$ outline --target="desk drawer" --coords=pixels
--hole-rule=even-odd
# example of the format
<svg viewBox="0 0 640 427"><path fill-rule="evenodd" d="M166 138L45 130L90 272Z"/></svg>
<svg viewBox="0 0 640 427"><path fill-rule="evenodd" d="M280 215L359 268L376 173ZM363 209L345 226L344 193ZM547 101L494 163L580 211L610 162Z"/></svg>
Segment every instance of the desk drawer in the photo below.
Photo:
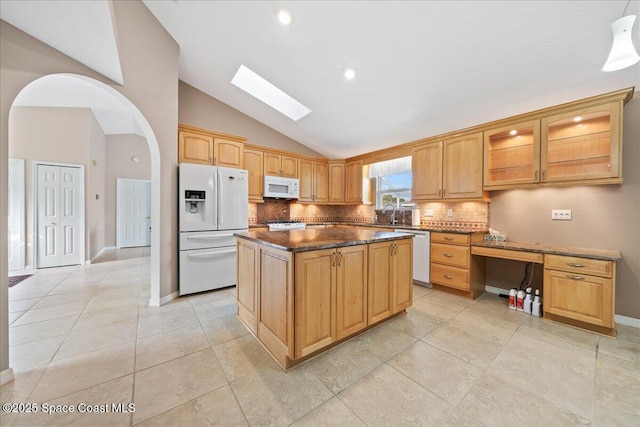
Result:
<svg viewBox="0 0 640 427"><path fill-rule="evenodd" d="M447 233L437 232L431 232L431 243L439 243L461 245L470 245L470 235L468 234Z"/></svg>
<svg viewBox="0 0 640 427"><path fill-rule="evenodd" d="M443 285L463 290L470 290L470 274L468 269L466 269L448 266L435 263L431 263L431 272L430 279L432 283Z"/></svg>
<svg viewBox="0 0 640 427"><path fill-rule="evenodd" d="M545 255L544 265L545 269L559 270L562 271L611 278L613 270L613 261L600 260L576 257L555 255Z"/></svg>
<svg viewBox="0 0 640 427"><path fill-rule="evenodd" d="M443 244L433 243L431 245L431 262L440 263L463 268L469 268L470 256L470 247Z"/></svg>

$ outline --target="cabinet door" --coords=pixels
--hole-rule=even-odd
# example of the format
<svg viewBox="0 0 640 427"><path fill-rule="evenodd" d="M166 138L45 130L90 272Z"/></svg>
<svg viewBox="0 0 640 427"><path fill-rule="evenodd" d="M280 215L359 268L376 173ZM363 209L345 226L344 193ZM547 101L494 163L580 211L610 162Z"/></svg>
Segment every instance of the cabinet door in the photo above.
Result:
<svg viewBox="0 0 640 427"><path fill-rule="evenodd" d="M262 196L263 188L263 152L251 149L244 149L244 169L248 170L249 182L249 201L262 202L263 200Z"/></svg>
<svg viewBox="0 0 640 427"><path fill-rule="evenodd" d="M379 321L389 316L393 313L393 294L392 290L393 276L391 261L391 241L369 244L368 267L368 277L369 281L368 294L368 324L370 325Z"/></svg>
<svg viewBox="0 0 640 427"><path fill-rule="evenodd" d="M367 327L367 257L368 253L366 244L349 247L337 248L338 259L336 289L336 339L340 339Z"/></svg>
<svg viewBox="0 0 640 427"><path fill-rule="evenodd" d="M328 203L329 199L329 175L328 164L323 162L314 162L314 169L315 173L314 180L314 202L319 203Z"/></svg>
<svg viewBox="0 0 640 427"><path fill-rule="evenodd" d="M299 159L299 202L309 202L313 201L314 193L314 162L309 160L303 159Z"/></svg>
<svg viewBox="0 0 640 427"><path fill-rule="evenodd" d="M264 175L273 176L281 176L282 172L281 165L281 155L269 152L264 152Z"/></svg>
<svg viewBox="0 0 640 427"><path fill-rule="evenodd" d="M363 203L363 194L362 190L363 186L363 161L356 161L354 162L350 162L346 164L346 184L345 201L348 203L355 203L359 204Z"/></svg>
<svg viewBox="0 0 640 427"><path fill-rule="evenodd" d="M336 262L335 249L322 250L298 253L295 256L295 325L296 329L295 342L295 358L300 358L312 353L332 343L335 339L335 318Z"/></svg>
<svg viewBox="0 0 640 427"><path fill-rule="evenodd" d="M214 165L227 167L242 168L243 164L243 160L244 144L240 142L228 140L220 138L214 138Z"/></svg>
<svg viewBox="0 0 640 427"><path fill-rule="evenodd" d="M401 311L412 305L413 277L413 239L397 240L393 243L396 245L392 255L393 261L394 276L393 291L394 295L393 302L393 312L396 313Z"/></svg>
<svg viewBox="0 0 640 427"><path fill-rule="evenodd" d="M539 181L540 175L540 120L535 120L503 127L484 132L484 189L492 189L497 186L503 188L520 184L535 183Z"/></svg>
<svg viewBox="0 0 640 427"><path fill-rule="evenodd" d="M443 198L451 199L462 198L478 198L482 197L482 151L482 133L475 134L444 141L443 154Z"/></svg>
<svg viewBox="0 0 640 427"><path fill-rule="evenodd" d="M329 203L344 203L345 199L345 163L329 163Z"/></svg>
<svg viewBox="0 0 640 427"><path fill-rule="evenodd" d="M212 164L214 137L185 131L179 131L179 145L178 162L201 164L207 165Z"/></svg>
<svg viewBox="0 0 640 427"><path fill-rule="evenodd" d="M243 269L238 269L237 284L237 292L238 316L253 333L257 335L257 329L258 273L258 257L257 244L243 239L237 239L237 259L238 265L242 265Z"/></svg>
<svg viewBox="0 0 640 427"><path fill-rule="evenodd" d="M412 198L415 200L421 200L438 199L442 198L442 176L443 144L442 140L416 147L412 151Z"/></svg>
<svg viewBox="0 0 640 427"><path fill-rule="evenodd" d="M612 279L598 277L545 269L543 285L543 311L552 314L608 328L613 327L613 283Z"/></svg>
<svg viewBox="0 0 640 427"><path fill-rule="evenodd" d="M541 156L542 182L556 181L585 180L621 177L621 141L620 134L622 101L611 103L586 109L578 110L543 118L541 123L542 129Z"/></svg>
<svg viewBox="0 0 640 427"><path fill-rule="evenodd" d="M298 178L298 158L290 156L282 155L281 158L281 168L283 177L294 178Z"/></svg>

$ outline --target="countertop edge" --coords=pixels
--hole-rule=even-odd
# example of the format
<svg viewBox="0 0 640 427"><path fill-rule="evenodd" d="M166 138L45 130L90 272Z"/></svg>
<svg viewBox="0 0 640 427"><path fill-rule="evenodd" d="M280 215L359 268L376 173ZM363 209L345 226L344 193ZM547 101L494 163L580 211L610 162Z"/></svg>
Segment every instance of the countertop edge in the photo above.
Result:
<svg viewBox="0 0 640 427"><path fill-rule="evenodd" d="M622 255L619 250L611 250L587 248L560 246L522 242L507 241L505 242L473 242L470 246L500 249L517 251L522 252L528 252L552 255L573 256L582 258L612 261L616 262L622 260Z"/></svg>

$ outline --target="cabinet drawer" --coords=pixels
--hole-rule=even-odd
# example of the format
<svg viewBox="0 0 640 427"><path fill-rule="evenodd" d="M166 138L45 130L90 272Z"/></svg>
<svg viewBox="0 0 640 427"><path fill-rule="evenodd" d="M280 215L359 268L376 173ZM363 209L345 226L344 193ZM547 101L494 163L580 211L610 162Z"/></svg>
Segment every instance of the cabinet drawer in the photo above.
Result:
<svg viewBox="0 0 640 427"><path fill-rule="evenodd" d="M435 263L431 263L431 269L430 282L451 287L463 290L470 290L469 271L470 270L461 268L448 266Z"/></svg>
<svg viewBox="0 0 640 427"><path fill-rule="evenodd" d="M470 235L466 234L447 233L433 232L431 234L431 242L438 243L452 244L461 245L470 245Z"/></svg>
<svg viewBox="0 0 640 427"><path fill-rule="evenodd" d="M544 296L543 303L543 310L548 313L608 328L613 327L613 280L605 278L550 270L545 270L544 274L543 291Z"/></svg>
<svg viewBox="0 0 640 427"><path fill-rule="evenodd" d="M611 278L613 271L613 262L611 261L590 259L585 258L555 255L545 255L544 265L546 269L550 269L589 275L595 275L603 277Z"/></svg>
<svg viewBox="0 0 640 427"><path fill-rule="evenodd" d="M469 268L470 256L470 247L452 245L433 243L431 245L431 262L445 264L465 268Z"/></svg>

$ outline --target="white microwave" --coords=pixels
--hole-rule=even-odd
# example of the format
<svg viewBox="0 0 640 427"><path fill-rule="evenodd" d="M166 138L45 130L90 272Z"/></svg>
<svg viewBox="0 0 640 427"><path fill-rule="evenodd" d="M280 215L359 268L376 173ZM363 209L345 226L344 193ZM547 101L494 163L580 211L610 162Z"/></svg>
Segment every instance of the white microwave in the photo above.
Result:
<svg viewBox="0 0 640 427"><path fill-rule="evenodd" d="M263 197L268 198L298 199L299 195L299 179L270 176L264 176L264 188Z"/></svg>

